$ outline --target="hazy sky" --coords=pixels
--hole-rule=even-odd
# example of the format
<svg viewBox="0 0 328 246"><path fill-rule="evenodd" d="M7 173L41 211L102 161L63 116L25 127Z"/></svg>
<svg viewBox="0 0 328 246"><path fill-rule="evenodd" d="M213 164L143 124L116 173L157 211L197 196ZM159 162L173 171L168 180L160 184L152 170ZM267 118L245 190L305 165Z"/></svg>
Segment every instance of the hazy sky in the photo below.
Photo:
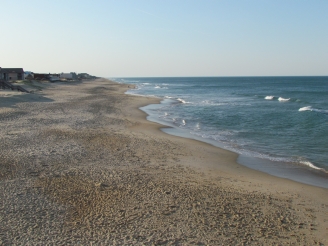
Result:
<svg viewBox="0 0 328 246"><path fill-rule="evenodd" d="M106 77L141 76L225 76L300 75L328 75L328 0L322 0L200 0L55 0L0 0L0 67L23 67L26 71L43 72L87 72L94 75Z"/></svg>

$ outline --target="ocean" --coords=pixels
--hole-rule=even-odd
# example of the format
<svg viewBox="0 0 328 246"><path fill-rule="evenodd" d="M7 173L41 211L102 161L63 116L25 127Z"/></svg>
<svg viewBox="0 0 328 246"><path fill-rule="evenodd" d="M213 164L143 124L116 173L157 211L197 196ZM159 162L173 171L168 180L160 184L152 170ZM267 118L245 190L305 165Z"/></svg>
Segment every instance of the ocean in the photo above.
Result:
<svg viewBox="0 0 328 246"><path fill-rule="evenodd" d="M238 162L249 167L278 176L317 186L328 188L328 77L166 77L147 78L115 78L111 80L121 83L135 84L136 88L126 93L138 95L162 98L161 104L147 106L142 109L149 115L147 119L172 127L163 129L167 133L200 140L234 152L239 154Z"/></svg>

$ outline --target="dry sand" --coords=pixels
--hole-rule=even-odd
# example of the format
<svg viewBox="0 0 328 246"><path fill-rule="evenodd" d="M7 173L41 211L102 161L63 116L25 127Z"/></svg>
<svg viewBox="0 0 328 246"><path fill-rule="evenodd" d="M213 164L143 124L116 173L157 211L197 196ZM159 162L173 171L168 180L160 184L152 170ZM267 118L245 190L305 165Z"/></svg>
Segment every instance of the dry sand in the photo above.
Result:
<svg viewBox="0 0 328 246"><path fill-rule="evenodd" d="M144 113L137 108L150 103L158 103L158 99L125 95L128 85L118 84L102 79L92 81L49 84L44 82L37 85L40 90L30 94L0 90L0 245L217 245L328 245L328 189L314 187L275 177L246 168L236 163L237 155L201 142L171 136L160 132L160 125L146 121Z"/></svg>

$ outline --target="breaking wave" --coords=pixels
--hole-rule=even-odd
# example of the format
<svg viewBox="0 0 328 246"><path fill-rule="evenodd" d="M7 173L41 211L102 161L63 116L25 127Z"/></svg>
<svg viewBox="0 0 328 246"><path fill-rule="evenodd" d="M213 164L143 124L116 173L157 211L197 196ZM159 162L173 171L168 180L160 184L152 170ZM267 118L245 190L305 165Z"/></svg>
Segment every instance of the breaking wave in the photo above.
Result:
<svg viewBox="0 0 328 246"><path fill-rule="evenodd" d="M303 111L310 111L317 112L321 113L328 114L328 110L325 110L312 108L312 106L305 106L307 107L303 107L298 110L298 111L302 112Z"/></svg>
<svg viewBox="0 0 328 246"><path fill-rule="evenodd" d="M310 106L305 106L307 107L303 107L298 110L299 111L311 111L314 109Z"/></svg>
<svg viewBox="0 0 328 246"><path fill-rule="evenodd" d="M326 173L328 173L324 168L321 168L316 166L310 162L308 161L301 161L300 163L303 165L307 166L313 169L322 171Z"/></svg>
<svg viewBox="0 0 328 246"><path fill-rule="evenodd" d="M286 98L279 97L278 100L278 101L282 102L286 102L290 100L290 98L286 99Z"/></svg>
<svg viewBox="0 0 328 246"><path fill-rule="evenodd" d="M177 99L177 100L182 103L184 103L182 104L189 103L184 100L180 98Z"/></svg>

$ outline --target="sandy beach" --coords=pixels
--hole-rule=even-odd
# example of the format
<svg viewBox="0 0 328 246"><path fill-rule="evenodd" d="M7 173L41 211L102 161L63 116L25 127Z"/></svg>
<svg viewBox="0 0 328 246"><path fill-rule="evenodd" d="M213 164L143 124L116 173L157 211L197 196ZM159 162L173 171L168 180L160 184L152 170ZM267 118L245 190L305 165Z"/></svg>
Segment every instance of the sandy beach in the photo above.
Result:
<svg viewBox="0 0 328 246"><path fill-rule="evenodd" d="M328 245L328 189L311 186L272 176L242 166L237 163L237 154L194 140L167 135L160 130L163 126L146 120L146 114L138 108L153 103L159 103L158 99L123 94L132 85L118 84L105 79L98 79L93 81L48 83L40 82L33 84L34 92L29 94L0 89L0 245L217 245Z"/></svg>

